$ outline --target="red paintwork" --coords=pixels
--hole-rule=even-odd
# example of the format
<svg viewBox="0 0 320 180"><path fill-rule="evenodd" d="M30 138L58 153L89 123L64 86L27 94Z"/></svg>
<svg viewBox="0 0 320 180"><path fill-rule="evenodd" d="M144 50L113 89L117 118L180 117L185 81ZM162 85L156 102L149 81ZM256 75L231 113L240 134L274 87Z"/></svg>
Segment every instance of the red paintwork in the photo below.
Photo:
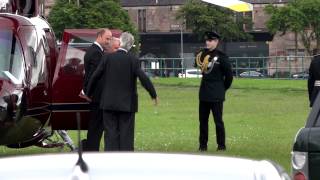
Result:
<svg viewBox="0 0 320 180"><path fill-rule="evenodd" d="M63 36L63 40L61 44L60 51L53 79L52 88L53 86L53 97L52 101L53 105L62 105L75 103L76 104L88 104L85 100L79 97L79 94L82 89L83 85L84 69L84 63L83 58L87 47L91 46L96 37L98 29L65 29ZM72 110L62 111L53 111L51 119L53 129L76 129L76 112L80 111L75 108ZM89 116L88 109L81 109L81 121L82 119L81 128L86 129L88 124ZM80 39L84 40L89 43L79 46L79 44L74 46L70 49L70 42L74 39ZM119 37L122 31L116 30L111 30L114 37Z"/></svg>
<svg viewBox="0 0 320 180"><path fill-rule="evenodd" d="M62 43L59 51L56 43L56 39L52 30L46 21L39 17L31 19L18 15L0 13L0 30L7 30L12 32L16 40L16 45L20 47L22 52L21 60L23 73L18 77L22 78L20 84L14 84L8 79L0 77L0 145L10 145L10 147L23 147L32 145L46 136L45 130L48 125L55 129L77 129L76 117L76 113L80 111L81 119L81 129L87 129L89 118L89 104L78 96L82 88L84 72L84 65L83 58L85 51L93 42L97 33L98 29L69 29L65 30ZM80 39L85 40L86 44L76 45L71 43ZM34 15L38 14L39 5L41 0L35 0L36 4ZM119 37L122 31L112 30L114 36ZM16 3L20 0L15 0L11 1Z"/></svg>
<svg viewBox="0 0 320 180"><path fill-rule="evenodd" d="M36 27L29 19L18 15L6 14L0 14L0 26L2 30L11 31L15 40L16 47L22 51L19 57L21 61L18 66L21 70L21 73L19 77L20 81L16 84L12 83L11 80L7 79L1 81L1 91L0 95L1 103L1 117L0 128L2 132L0 134L0 145L3 144L7 145L9 144L22 143L36 137L40 129L49 122L50 112L48 108L51 102L51 92L50 75L48 74L49 68L47 69L44 67L50 67L50 59L56 60L53 54L51 58L49 53L43 56L40 56L41 48L43 46L41 41L38 42L31 38L37 38ZM35 47L40 47L36 49L32 48L35 52L37 59L32 59L33 55L30 43ZM4 61L11 61L11 59L1 59ZM43 70L38 68L44 66ZM9 53L12 51L8 48ZM14 61L18 62L19 58ZM8 134L4 133L6 132L11 132Z"/></svg>

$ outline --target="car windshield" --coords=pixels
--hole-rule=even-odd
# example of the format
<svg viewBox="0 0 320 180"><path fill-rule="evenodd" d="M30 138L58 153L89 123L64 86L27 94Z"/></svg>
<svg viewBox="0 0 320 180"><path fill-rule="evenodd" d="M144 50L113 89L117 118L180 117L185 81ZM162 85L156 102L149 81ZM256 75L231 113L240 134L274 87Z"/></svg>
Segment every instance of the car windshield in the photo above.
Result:
<svg viewBox="0 0 320 180"><path fill-rule="evenodd" d="M23 74L23 55L22 53L20 44L18 40L12 30L8 29L0 29L0 77L12 80L15 83L22 83L19 81L21 81Z"/></svg>

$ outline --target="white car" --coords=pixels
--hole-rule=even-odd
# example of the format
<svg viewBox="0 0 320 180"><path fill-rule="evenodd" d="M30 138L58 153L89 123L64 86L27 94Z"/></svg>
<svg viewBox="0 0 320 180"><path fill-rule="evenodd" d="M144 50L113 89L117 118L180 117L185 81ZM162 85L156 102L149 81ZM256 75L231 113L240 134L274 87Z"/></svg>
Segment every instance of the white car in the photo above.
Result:
<svg viewBox="0 0 320 180"><path fill-rule="evenodd" d="M171 154L149 153L85 153L83 156L84 161L86 162L87 172L82 172L80 166L75 166L78 159L78 154L72 154L41 155L20 157L0 158L0 180L15 180L19 179L28 180L61 180L75 179L106 180L174 180L178 179L191 180L210 180L214 179L225 180L290 180L288 174L281 169L278 165L265 160L261 161L237 158L203 155Z"/></svg>
<svg viewBox="0 0 320 180"><path fill-rule="evenodd" d="M305 72L300 72L302 73L297 73L292 75L292 78L297 79L308 79L309 77L309 73Z"/></svg>
<svg viewBox="0 0 320 180"><path fill-rule="evenodd" d="M246 71L239 74L240 77L248 77L246 78L254 77L252 78L257 77L263 77L265 76L261 73L256 71Z"/></svg>
<svg viewBox="0 0 320 180"><path fill-rule="evenodd" d="M199 69L186 69L185 72L181 73L178 74L178 77L181 78L201 78L202 76L201 70Z"/></svg>

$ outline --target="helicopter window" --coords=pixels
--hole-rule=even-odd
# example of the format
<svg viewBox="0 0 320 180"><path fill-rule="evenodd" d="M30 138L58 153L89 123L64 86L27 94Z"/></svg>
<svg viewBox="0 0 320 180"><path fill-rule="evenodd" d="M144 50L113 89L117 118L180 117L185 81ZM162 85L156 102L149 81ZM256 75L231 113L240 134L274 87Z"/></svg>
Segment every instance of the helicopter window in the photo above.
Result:
<svg viewBox="0 0 320 180"><path fill-rule="evenodd" d="M36 61L38 62L37 66L36 70L37 69L39 76L38 82L42 83L45 82L47 76L45 75L47 75L46 66L46 60L45 49L43 44L40 44L38 51L37 50Z"/></svg>
<svg viewBox="0 0 320 180"><path fill-rule="evenodd" d="M37 43L38 39L35 29L32 27L21 27L21 29L19 31L20 36L26 38L27 45L33 49L34 51L37 50L38 46L37 48Z"/></svg>
<svg viewBox="0 0 320 180"><path fill-rule="evenodd" d="M15 82L21 82L22 79L24 74L24 67L23 65L24 59L19 40L17 39L11 30L2 29L1 31L0 29L0 73L1 71L0 77L4 78L8 78L14 81ZM8 74L12 74L10 75L8 77ZM11 79L14 78L16 79Z"/></svg>
<svg viewBox="0 0 320 180"><path fill-rule="evenodd" d="M49 47L48 42L46 38L47 37L43 37L42 41L43 39L43 44L46 56L47 55L49 55Z"/></svg>

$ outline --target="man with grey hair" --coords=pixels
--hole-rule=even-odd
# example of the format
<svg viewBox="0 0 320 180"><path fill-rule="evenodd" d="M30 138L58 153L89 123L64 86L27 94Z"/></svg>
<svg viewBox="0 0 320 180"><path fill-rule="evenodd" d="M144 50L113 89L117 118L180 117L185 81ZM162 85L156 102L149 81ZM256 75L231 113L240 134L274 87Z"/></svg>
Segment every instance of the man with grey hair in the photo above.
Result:
<svg viewBox="0 0 320 180"><path fill-rule="evenodd" d="M157 94L151 81L141 69L139 65L139 60L134 56L129 54L128 52L132 47L134 43L134 37L129 32L123 32L120 37L120 48L114 53L108 54L103 56L101 62L89 81L87 91L88 97L91 97L95 86L98 82L99 79L103 79L103 90L101 96L100 108L103 110L103 119L105 138L105 151L134 151L134 134L135 114L138 109L137 82L138 77L142 85L149 93L156 106L157 104Z"/></svg>
<svg viewBox="0 0 320 180"><path fill-rule="evenodd" d="M120 39L120 47L127 50L127 51L131 49L133 47L134 43L134 38L132 34L127 32L125 32L121 34Z"/></svg>

